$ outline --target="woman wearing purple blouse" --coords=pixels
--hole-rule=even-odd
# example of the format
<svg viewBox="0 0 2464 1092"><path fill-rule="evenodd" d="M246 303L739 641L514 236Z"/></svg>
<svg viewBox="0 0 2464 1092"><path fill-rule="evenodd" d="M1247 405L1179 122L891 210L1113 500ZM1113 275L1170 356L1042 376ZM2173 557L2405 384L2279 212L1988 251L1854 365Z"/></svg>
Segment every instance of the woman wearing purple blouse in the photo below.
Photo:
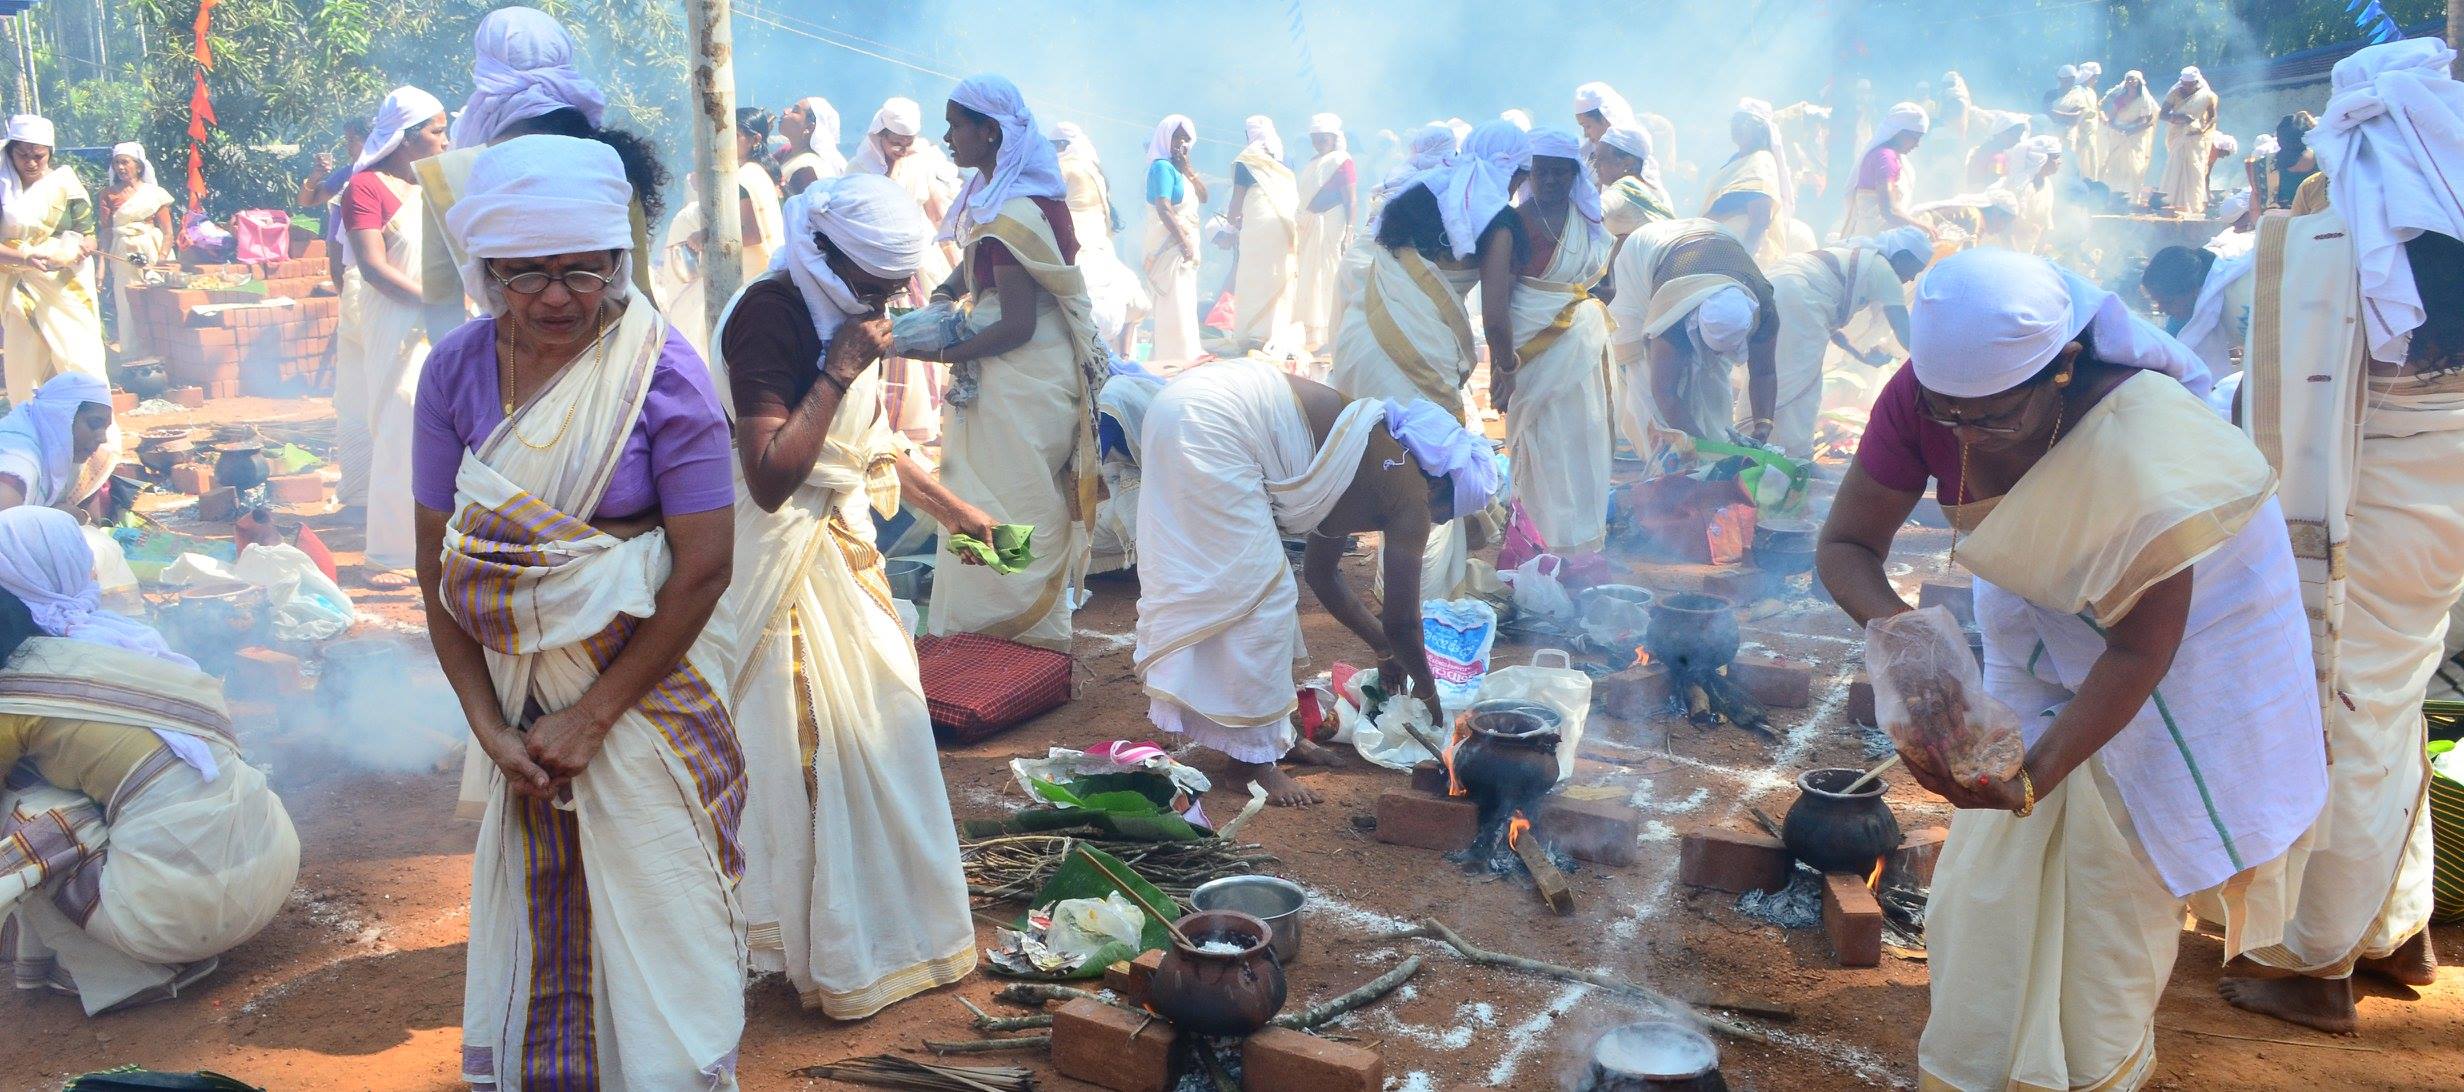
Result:
<svg viewBox="0 0 2464 1092"><path fill-rule="evenodd" d="M488 313L438 342L418 388L413 474L421 582L432 642L479 745L465 765L462 805L482 818L474 859L463 1037L464 1080L487 1087L596 1087L602 1074L628 1087L729 1088L742 1018L744 932L734 893L744 865L736 834L747 782L732 723L716 689L727 670L709 624L732 572L733 526L729 431L702 361L629 284L631 190L616 152L600 141L533 134L482 151L445 223L465 254L464 283L482 286Z"/></svg>

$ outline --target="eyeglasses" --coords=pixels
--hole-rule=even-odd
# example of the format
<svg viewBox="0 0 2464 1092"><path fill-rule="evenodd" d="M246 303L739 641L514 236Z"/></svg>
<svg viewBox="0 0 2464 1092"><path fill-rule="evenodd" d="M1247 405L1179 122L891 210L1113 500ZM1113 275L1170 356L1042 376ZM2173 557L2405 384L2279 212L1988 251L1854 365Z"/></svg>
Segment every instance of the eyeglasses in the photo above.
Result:
<svg viewBox="0 0 2464 1092"><path fill-rule="evenodd" d="M571 293L578 295L603 291L615 280L615 276L584 269L572 269L560 274L553 274L543 271L528 271L508 277L491 270L490 275L507 291L525 296L543 293L551 283L560 283Z"/></svg>
<svg viewBox="0 0 2464 1092"><path fill-rule="evenodd" d="M1987 436L2002 437L2016 436L2025 431L2016 425L2023 417L2027 408L2026 403L2005 412L1974 418L1946 416L1937 410L1929 394L1920 397L1920 415L1926 420L1947 429L1967 431Z"/></svg>

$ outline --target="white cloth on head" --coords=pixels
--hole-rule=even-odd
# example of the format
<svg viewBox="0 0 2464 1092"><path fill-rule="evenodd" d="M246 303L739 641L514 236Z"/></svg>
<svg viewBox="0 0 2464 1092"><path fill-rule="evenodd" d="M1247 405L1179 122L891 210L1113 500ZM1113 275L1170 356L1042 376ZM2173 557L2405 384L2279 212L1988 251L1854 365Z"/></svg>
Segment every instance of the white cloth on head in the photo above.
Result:
<svg viewBox="0 0 2464 1092"><path fill-rule="evenodd" d="M2096 358L2107 363L2159 372L2178 380L2195 395L2205 397L2213 386L2210 371L2189 348L2130 312L2118 296L2045 259L1996 248L1978 248L1944 258L1922 279L1910 313L1912 365L1923 388L1952 398L1985 397L2014 389L2039 373L2084 331L2093 342Z"/></svg>
<svg viewBox="0 0 2464 1092"><path fill-rule="evenodd" d="M74 418L85 403L111 405L112 398L107 380L85 372L63 372L45 381L31 397L0 419L0 472L21 481L28 506L48 507L85 500L71 494L80 481L81 467L74 452Z"/></svg>
<svg viewBox="0 0 2464 1092"><path fill-rule="evenodd" d="M1528 112L1518 108L1510 108L1500 113L1499 118L1528 133L1533 127L1533 119Z"/></svg>
<svg viewBox="0 0 2464 1092"><path fill-rule="evenodd" d="M1870 238L1866 243L1889 258L1912 256L1930 259L1933 251L1932 238L1920 227L1906 226L1881 233Z"/></svg>
<svg viewBox="0 0 2464 1092"><path fill-rule="evenodd" d="M2281 152L2281 144L2273 132L2260 133L2254 138L2251 154L2254 158L2273 159Z"/></svg>
<svg viewBox="0 0 2464 1092"><path fill-rule="evenodd" d="M887 133L899 136L918 137L922 130L921 106L914 100L903 97L893 97L884 101L867 126L857 152L850 160L848 171L888 175L892 167L881 150L878 134ZM912 155L921 152L938 155L939 147L918 139Z"/></svg>
<svg viewBox="0 0 2464 1092"><path fill-rule="evenodd" d="M2088 81L2092 81L2100 76L2102 71L2101 64L2093 61L2079 63L2077 67L2077 72L2080 79Z"/></svg>
<svg viewBox="0 0 2464 1092"><path fill-rule="evenodd" d="M1311 115L1308 132L1312 135L1325 134L1340 137L1344 135L1343 122L1339 116L1330 112L1321 112Z"/></svg>
<svg viewBox="0 0 2464 1092"><path fill-rule="evenodd" d="M1066 192L1056 153L1048 140L1042 139L1038 125L1017 87L1008 78L987 74L968 78L953 89L949 101L997 121L1002 138L991 169L977 172L962 189L941 229L943 239L957 239L965 226L990 223L1011 199L1023 197L1063 198Z"/></svg>
<svg viewBox="0 0 2464 1092"><path fill-rule="evenodd" d="M1597 111L1611 128L1636 125L1636 115L1629 102L1607 82L1593 81L1578 86L1574 93L1574 111L1577 115Z"/></svg>
<svg viewBox="0 0 2464 1092"><path fill-rule="evenodd" d="M1874 127L1873 134L1860 150L1855 162L1861 165L1866 156L1889 141L1905 133L1925 134L1930 130L1930 117L1922 105L1911 102L1901 102L1894 105Z"/></svg>
<svg viewBox="0 0 2464 1092"><path fill-rule="evenodd" d="M56 132L53 123L44 117L32 114L18 114L8 118L4 134L0 132L0 143L15 143L20 142L56 148Z"/></svg>
<svg viewBox="0 0 2464 1092"><path fill-rule="evenodd" d="M1080 125L1073 122L1063 121L1052 124L1046 131L1046 137L1057 145L1056 154L1061 157L1072 157L1097 160L1099 155L1091 140Z"/></svg>
<svg viewBox="0 0 2464 1092"><path fill-rule="evenodd" d="M812 119L812 133L809 139L810 146L817 150L826 150L835 154L841 138L841 120L839 112L826 98L819 96L809 96L799 100L796 105L803 108Z"/></svg>
<svg viewBox="0 0 2464 1092"><path fill-rule="evenodd" d="M1722 357L1733 358L1742 354L1756 324L1758 306L1753 296L1744 289L1731 284L1712 293L1695 308L1688 322L1706 347Z"/></svg>
<svg viewBox="0 0 2464 1092"><path fill-rule="evenodd" d="M480 22L473 35L473 92L451 125L451 136L454 147L476 147L490 142L509 124L568 108L577 110L594 129L605 118L606 98L600 88L573 65L575 49L568 32L554 17L532 7L512 6L490 12Z"/></svg>
<svg viewBox="0 0 2464 1092"><path fill-rule="evenodd" d="M1512 175L1528 166L1531 153L1531 136L1509 122L1498 120L1484 123L1467 136L1460 151L1441 166L1419 174L1411 181L1424 184L1438 200L1442 222L1453 254L1457 259L1471 256L1491 220L1510 203Z"/></svg>
<svg viewBox="0 0 2464 1092"><path fill-rule="evenodd" d="M1601 135L1599 143L1637 159L1642 165L1640 177L1655 190L1663 188L1660 166L1649 131L1635 124L1621 124L1613 126Z"/></svg>
<svg viewBox="0 0 2464 1092"><path fill-rule="evenodd" d="M1400 192L1423 173L1443 166L1458 150L1458 139L1454 130L1442 122L1431 122L1412 131L1405 140L1405 161L1391 172L1377 188L1375 199L1380 202Z"/></svg>
<svg viewBox="0 0 2464 1092"><path fill-rule="evenodd" d="M463 283L483 286L492 313L503 313L503 297L484 266L487 259L530 258L601 251L619 252L619 270L607 289L622 300L629 285L632 191L617 153L602 141L541 134L523 136L485 149L475 158L462 196L446 214L446 228L459 243L464 255Z"/></svg>
<svg viewBox="0 0 2464 1092"><path fill-rule="evenodd" d="M125 156L138 162L141 168L139 180L147 184L158 184L156 168L141 143L132 141L115 144L111 150L111 155L114 159Z"/></svg>
<svg viewBox="0 0 2464 1092"><path fill-rule="evenodd" d="M1796 187L1787 144L1774 119L1774 110L1768 101L1751 98L1741 98L1736 111L1758 123L1765 134L1766 148L1772 156L1777 176L1775 180L1776 191L1770 195L1774 204L1773 222L1775 233L1785 234L1787 223L1794 215Z"/></svg>
<svg viewBox="0 0 2464 1092"><path fill-rule="evenodd" d="M1488 508L1504 481L1490 441L1467 431L1460 419L1430 401L1386 399L1384 405L1388 433L1414 457L1425 475L1448 478L1453 484L1453 518L1459 519Z"/></svg>
<svg viewBox="0 0 2464 1092"><path fill-rule="evenodd" d="M822 341L827 345L846 318L862 314L867 310L844 280L831 269L815 235L825 236L851 263L884 280L903 281L912 276L934 241L934 230L902 186L882 175L852 174L818 180L784 204L785 241L773 254L769 269L786 273L803 299Z"/></svg>
<svg viewBox="0 0 2464 1092"><path fill-rule="evenodd" d="M2197 88L2206 86L2206 81L2201 69L2196 66L2186 66L2181 71L2177 80L2177 88Z"/></svg>
<svg viewBox="0 0 2464 1092"><path fill-rule="evenodd" d="M2063 152L2060 138L2050 135L2039 135L2022 140L2011 150L2009 167L2003 182L2011 187L2029 187L2040 181L2039 176L2046 163Z"/></svg>
<svg viewBox="0 0 2464 1092"><path fill-rule="evenodd" d="M29 504L0 511L0 588L24 602L38 630L47 635L97 643L137 652L184 667L195 668L195 662L170 650L159 633L143 623L101 608L101 591L94 575L95 555L76 517L58 508Z"/></svg>
<svg viewBox="0 0 2464 1092"><path fill-rule="evenodd" d="M1170 160L1173 154L1172 144L1179 133L1187 132L1194 144L1195 138L1195 122L1185 115L1173 114L1165 117L1158 123L1150 139L1147 157L1149 161Z"/></svg>
<svg viewBox="0 0 2464 1092"><path fill-rule="evenodd" d="M2219 133L2213 136L2210 144L2212 151L2220 155L2228 157L2238 154L2240 146L2238 139L2228 134Z"/></svg>
<svg viewBox="0 0 2464 1092"><path fill-rule="evenodd" d="M2070 64L2064 64L2058 68L2056 74L2058 79L2065 81L2071 81L2075 82L2079 74L2077 66Z"/></svg>
<svg viewBox="0 0 2464 1092"><path fill-rule="evenodd" d="M1596 180L1582 156L1582 142L1575 134L1558 128L1541 128L1531 133L1531 154L1535 157L1544 156L1569 160L1574 163L1574 179L1569 189L1569 197L1574 207L1585 219L1597 225L1602 219L1601 198ZM1530 192L1531 182L1527 179L1523 190Z"/></svg>
<svg viewBox="0 0 2464 1092"><path fill-rule="evenodd" d="M1470 123L1458 117L1450 117L1443 123L1454 133L1458 149L1470 135L1475 127Z"/></svg>
<svg viewBox="0 0 2464 1092"><path fill-rule="evenodd" d="M1261 147L1268 157L1277 160L1284 159L1284 146L1278 131L1271 118L1263 115L1252 115L1243 120L1244 140L1248 146Z"/></svg>
<svg viewBox="0 0 2464 1092"><path fill-rule="evenodd" d="M2362 309L2371 358L2400 363L2407 355L2411 334L2427 317L2404 245L2426 230L2464 239L2464 95L2464 85L2449 76L2455 52L2434 38L2423 37L2369 47L2335 64L2332 77L2334 92L2307 142L2333 185L2333 199L2359 246L2360 293L2368 304Z"/></svg>
<svg viewBox="0 0 2464 1092"><path fill-rule="evenodd" d="M407 132L446 112L442 102L433 95L416 87L406 85L393 89L383 100L370 123L368 135L363 143L361 153L353 165L354 172L366 171L401 147Z"/></svg>

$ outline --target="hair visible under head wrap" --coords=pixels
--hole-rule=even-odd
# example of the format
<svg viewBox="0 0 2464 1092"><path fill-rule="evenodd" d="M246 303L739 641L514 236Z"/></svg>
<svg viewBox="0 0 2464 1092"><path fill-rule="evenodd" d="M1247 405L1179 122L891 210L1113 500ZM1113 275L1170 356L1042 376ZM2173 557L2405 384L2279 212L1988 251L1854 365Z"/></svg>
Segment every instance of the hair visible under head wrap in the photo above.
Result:
<svg viewBox="0 0 2464 1092"><path fill-rule="evenodd" d="M885 176L866 173L823 178L788 200L781 211L787 240L773 255L769 268L785 272L803 298L819 335L827 343L846 319L863 313L864 306L853 290L828 264L827 256L816 236L825 237L846 259L876 278L899 282L911 277L934 242L935 229L905 189Z"/></svg>
<svg viewBox="0 0 2464 1092"><path fill-rule="evenodd" d="M1243 120L1244 138L1247 146L1260 148L1268 158L1279 161L1284 158L1284 146L1278 131L1271 118L1264 115L1252 115Z"/></svg>
<svg viewBox="0 0 2464 1092"><path fill-rule="evenodd" d="M406 85L388 92L369 124L369 131L360 155L353 165L355 172L368 170L401 147L409 130L425 124L446 111L443 104L433 95L419 88Z"/></svg>
<svg viewBox="0 0 2464 1092"><path fill-rule="evenodd" d="M0 511L0 588L24 602L36 625L45 635L93 642L144 654L183 667L195 669L195 662L172 651L157 631L145 624L101 608L101 592L93 574L96 559L76 518L57 508L30 504Z"/></svg>
<svg viewBox="0 0 2464 1092"><path fill-rule="evenodd" d="M49 148L57 148L55 125L49 120L36 114L19 114L8 117L4 133L0 131L0 144L24 142Z"/></svg>
<svg viewBox="0 0 2464 1092"><path fill-rule="evenodd" d="M1660 169L1651 133L1637 125L1617 125L1604 132L1599 140L1600 145L1616 150L1637 160L1640 164L1639 173L1644 182L1656 189L1662 188Z"/></svg>
<svg viewBox="0 0 2464 1092"><path fill-rule="evenodd" d="M1195 122L1185 115L1171 114L1159 121L1150 138L1147 157L1150 162L1157 160L1170 160L1174 154L1172 146L1177 135L1186 131L1194 145L1195 137Z"/></svg>
<svg viewBox="0 0 2464 1092"><path fill-rule="evenodd" d="M992 166L975 173L952 204L942 227L943 238L957 238L965 227L992 222L1009 200L1022 197L1061 198L1066 192L1054 148L1042 137L1033 115L1016 86L1005 77L987 74L963 80L952 92L949 101L995 121L1002 137Z"/></svg>
<svg viewBox="0 0 2464 1092"><path fill-rule="evenodd" d="M1636 114L1628 101L1608 83L1593 80L1578 86L1574 93L1574 112L1579 115L1596 111L1610 127L1637 125Z"/></svg>
<svg viewBox="0 0 2464 1092"><path fill-rule="evenodd" d="M1922 105L1910 102L1900 102L1891 107L1875 126L1871 137L1858 154L1856 163L1860 164L1877 148L1903 134L1909 133L1924 134L1930 130L1930 118Z"/></svg>
<svg viewBox="0 0 2464 1092"><path fill-rule="evenodd" d="M2456 135L2464 132L2464 86L2449 75L2456 53L2436 39L2424 37L2371 46L2336 63L2331 80L2334 93L2306 141L2332 185L2335 208L2351 232L2357 254L2363 317L2371 358L2396 364L2408 358L2412 333L2428 319L2404 244L2426 231L2464 238L2464 149Z"/></svg>
<svg viewBox="0 0 2464 1092"><path fill-rule="evenodd" d="M1887 258L1916 257L1930 260L1933 252L1933 239L1924 229L1912 225L1879 233L1864 242Z"/></svg>
<svg viewBox="0 0 2464 1092"><path fill-rule="evenodd" d="M1458 260L1474 253L1490 221L1510 203L1512 175L1528 166L1531 153L1531 135L1502 119L1481 124L1466 137L1460 151L1439 167L1421 173L1405 184L1424 184L1436 198L1450 250Z"/></svg>
<svg viewBox="0 0 2464 1092"><path fill-rule="evenodd" d="M1531 156L1567 159L1574 164L1574 179L1569 190L1569 198L1576 210L1586 219L1596 224L1602 221L1601 200L1596 180L1583 161L1581 139L1571 132L1553 127L1537 129L1530 134ZM1527 192L1532 184L1527 179L1525 186Z"/></svg>
<svg viewBox="0 0 2464 1092"><path fill-rule="evenodd" d="M1467 431L1455 416L1427 401L1417 398L1409 400L1386 400L1386 423L1390 435L1414 458L1423 474L1450 479L1453 489L1451 518L1459 519L1489 507L1504 481L1490 442Z"/></svg>
<svg viewBox="0 0 2464 1092"><path fill-rule="evenodd" d="M148 184L159 184L155 166L140 143L131 141L115 144L111 150L112 158L128 157L140 165L139 180Z"/></svg>
<svg viewBox="0 0 2464 1092"><path fill-rule="evenodd" d="M86 500L68 495L78 483L80 467L74 448L74 420L81 407L89 403L109 406L113 402L109 385L102 377L71 370L51 377L38 387L32 396L0 418L0 471L22 480L27 504L46 507Z"/></svg>
<svg viewBox="0 0 2464 1092"><path fill-rule="evenodd" d="M594 130L604 121L606 95L573 65L575 50L570 36L556 19L534 8L513 5L488 13L473 32L473 92L450 129L454 147L476 147L490 142L510 124L566 108L577 110Z"/></svg>
<svg viewBox="0 0 2464 1092"><path fill-rule="evenodd" d="M625 299L632 243L631 216L632 190L616 151L600 141L535 133L487 147L474 158L462 197L446 212L445 227L461 244L465 257L461 270L466 288L498 315L505 309L502 288L486 270L489 259L534 258L605 251L619 254L617 269L607 289L612 299Z"/></svg>
<svg viewBox="0 0 2464 1092"><path fill-rule="evenodd" d="M814 150L835 153L842 136L840 114L826 98L819 96L808 96L797 101L796 106L802 108L811 120L812 130L808 143Z"/></svg>
<svg viewBox="0 0 2464 1092"><path fill-rule="evenodd" d="M2107 363L2162 372L2180 381L2195 394L2205 397L2213 378L2197 356L2173 338L2131 313L2117 296L2043 258L1996 248L1977 248L1943 258L1921 282L1910 315L1911 359L1918 381L1925 389L1950 397L1986 397L2014 389L2038 374L2084 331L2095 346L2096 358Z"/></svg>

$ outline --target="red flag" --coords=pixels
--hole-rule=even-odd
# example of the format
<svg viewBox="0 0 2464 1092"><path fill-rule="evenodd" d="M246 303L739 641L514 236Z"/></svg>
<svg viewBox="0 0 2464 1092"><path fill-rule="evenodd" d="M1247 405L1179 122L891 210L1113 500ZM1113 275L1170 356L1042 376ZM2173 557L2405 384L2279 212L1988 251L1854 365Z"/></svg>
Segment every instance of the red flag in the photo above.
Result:
<svg viewBox="0 0 2464 1092"><path fill-rule="evenodd" d="M210 100L205 74L214 67L209 35L211 11L221 0L200 0L194 23L194 54L197 64L190 106L191 118L189 126L188 168L189 212L193 214L201 208L205 193L202 144L207 139L210 127L219 125Z"/></svg>

